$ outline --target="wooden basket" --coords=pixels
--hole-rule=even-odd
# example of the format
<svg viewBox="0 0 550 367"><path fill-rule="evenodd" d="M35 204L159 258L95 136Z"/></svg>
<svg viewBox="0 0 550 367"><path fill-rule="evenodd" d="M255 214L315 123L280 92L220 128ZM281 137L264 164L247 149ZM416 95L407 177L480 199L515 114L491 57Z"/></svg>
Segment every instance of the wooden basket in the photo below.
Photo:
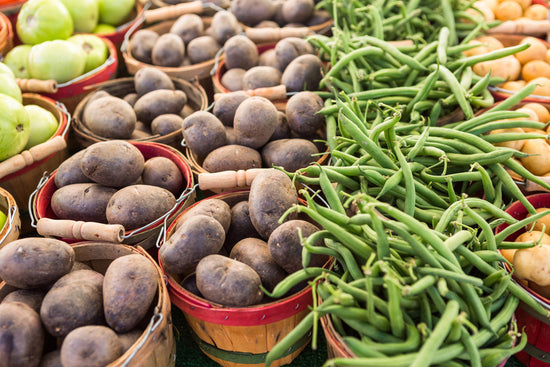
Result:
<svg viewBox="0 0 550 367"><path fill-rule="evenodd" d="M85 263L95 270L103 274L111 262L118 257L133 254L138 254L146 257L154 266L157 273L157 282L158 288L156 300L151 318L147 328L133 345L120 357L105 367L175 367L175 346L171 314L171 305L169 296L162 272L158 265L143 248L102 242L79 242L72 245L75 252L75 260ZM4 298L12 288L3 283L0 286L0 299Z"/></svg>
<svg viewBox="0 0 550 367"><path fill-rule="evenodd" d="M89 130L82 121L82 117L85 105L94 94L91 93L80 101L76 107L74 114L72 129L76 140L79 146L83 148L97 142L111 140L98 135ZM171 77L176 89L181 90L187 95L187 105L193 111L206 110L208 106L208 100L205 90L197 83L193 83L179 78ZM97 91L105 91L114 96L122 98L126 94L135 92L134 77L128 77L126 78L119 78L103 84L98 85ZM180 129L164 136L158 135L131 141L162 143L176 148L181 149L182 133Z"/></svg>
<svg viewBox="0 0 550 367"><path fill-rule="evenodd" d="M548 366L548 356L550 352L550 345L547 340L550 336L550 319L542 316L535 311L529 306L521 301L515 314L517 321L518 330L524 329L527 335L528 341L524 350L515 355L525 366L532 367L537 367ZM527 286L524 282L513 275L513 280L522 287L527 294L550 311L550 300L544 297ZM528 201L536 208L550 207L550 193L541 193L527 196ZM522 220L528 215L528 211L522 203L516 201L507 208L506 212L518 220ZM505 241L514 241L524 230L514 233L505 239ZM508 227L508 223L504 223L495 228L495 233L498 233ZM507 271L511 271L511 268L506 264Z"/></svg>
<svg viewBox="0 0 550 367"><path fill-rule="evenodd" d="M492 34L494 33L503 34L501 33L510 34L517 34L540 37L541 38L546 38L550 33L550 19L538 20L525 18L521 19L504 21L495 27L489 28L486 33ZM537 4L542 5L548 8L548 0L532 0L531 4Z"/></svg>
<svg viewBox="0 0 550 367"><path fill-rule="evenodd" d="M311 287L309 286L295 294L277 301L248 307L226 307L209 301L193 294L180 285L181 280L169 274L165 274L172 303L182 310L187 321L201 350L210 358L221 365L227 367L264 367L265 355L272 347L295 327L306 316L313 301ZM290 363L306 346L311 334L296 343L286 355L275 361L270 365L274 367L280 366ZM248 198L249 190L242 190L215 195L211 197L223 200L231 206ZM167 239L175 231L175 221L167 230ZM163 263L159 259L159 264L162 269Z"/></svg>
<svg viewBox="0 0 550 367"><path fill-rule="evenodd" d="M0 59L6 55L10 51L13 46L13 39L14 37L13 28L9 18L4 14L0 12Z"/></svg>
<svg viewBox="0 0 550 367"><path fill-rule="evenodd" d="M16 202L12 195L7 191L1 188L0 189L0 210L5 213L7 217L6 222L2 228L0 228L0 248L4 246L8 243L18 239L21 229L21 223L19 210Z"/></svg>
<svg viewBox="0 0 550 367"><path fill-rule="evenodd" d="M136 229L126 229L120 225L66 220L62 220L56 217L51 207L51 198L57 187L54 180L56 171L41 181L29 201L29 205L32 205L32 220L38 234L45 236L54 236L62 239L67 242L75 242L81 240L91 240L138 245L146 249L154 247L157 242L158 236L163 226L168 225L188 206L194 202L195 194L194 179L187 161L181 152L165 144L149 142L129 142L137 147L146 159L159 156L169 158L178 166L186 183L185 188L178 198L175 206L166 214L143 227Z"/></svg>
<svg viewBox="0 0 550 367"><path fill-rule="evenodd" d="M29 233L32 229L30 225L28 206L29 198L33 191L45 172L51 172L57 168L68 156L67 145L69 127L71 118L64 105L49 98L38 94L28 93L22 93L23 105L34 104L44 108L53 114L59 123L58 128L54 134L49 140L0 163L0 187L8 191L15 199L21 213L25 214L22 221L22 234Z"/></svg>

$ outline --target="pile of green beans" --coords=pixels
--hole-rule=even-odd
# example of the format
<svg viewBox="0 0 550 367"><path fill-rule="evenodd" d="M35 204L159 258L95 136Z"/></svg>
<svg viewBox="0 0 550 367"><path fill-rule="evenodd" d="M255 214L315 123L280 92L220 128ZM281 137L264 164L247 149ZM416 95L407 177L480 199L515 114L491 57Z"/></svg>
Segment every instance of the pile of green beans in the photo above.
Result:
<svg viewBox="0 0 550 367"><path fill-rule="evenodd" d="M321 302L313 307L311 313L268 353L266 367L312 327L316 330L318 318L326 315L355 357L329 359L324 366L495 366L525 346L527 336L514 329L512 316L520 300L547 317L550 313L519 287L502 265L506 261L496 249L503 248L528 248L534 243L507 243L504 238L540 217L549 214L548 210L522 221L516 220L500 208L480 199L463 198L456 203L477 225L472 226L463 222L464 217L452 205L442 214L446 223L454 223L452 232L444 223L434 229L402 211L365 193L357 193L349 196L346 201L330 208L319 205L307 191L301 190L309 205L292 207L287 213L296 211L306 214L324 229L303 240L303 269L278 284L270 295L277 298L303 279L315 277L310 283ZM321 253L333 256L336 261L334 270L307 267L311 253ZM332 185L324 185L319 193L329 200L338 202L338 194ZM487 221L476 212L478 204L494 215ZM506 231L494 235L494 226L503 222L510 224ZM357 208L355 215L346 215L345 210L352 202ZM324 239L325 246L314 246L319 239ZM329 167L320 169L322 177ZM313 348L317 344L314 331Z"/></svg>

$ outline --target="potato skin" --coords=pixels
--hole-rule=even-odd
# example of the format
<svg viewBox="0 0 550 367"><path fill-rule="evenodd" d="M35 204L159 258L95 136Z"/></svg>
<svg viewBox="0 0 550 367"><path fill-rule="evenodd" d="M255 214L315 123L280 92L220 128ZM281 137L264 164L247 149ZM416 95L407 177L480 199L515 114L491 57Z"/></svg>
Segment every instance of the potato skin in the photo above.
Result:
<svg viewBox="0 0 550 367"><path fill-rule="evenodd" d="M46 294L41 305L40 314L43 323L49 333L54 336L59 337L65 336L72 330L81 326L95 324L101 324L103 320L103 300L102 295L103 275L93 270L79 270L70 273L60 278Z"/></svg>
<svg viewBox="0 0 550 367"><path fill-rule="evenodd" d="M208 198L200 201L191 207L182 215L178 219L176 223L176 229L188 219L196 215L207 215L217 220L222 226L226 234L231 224L231 209L225 201L215 198Z"/></svg>
<svg viewBox="0 0 550 367"><path fill-rule="evenodd" d="M307 90L313 91L319 89L319 83L322 78L322 72L323 66L319 57L315 55L307 54L297 57L287 65L281 77L282 82L286 87L288 92L297 92Z"/></svg>
<svg viewBox="0 0 550 367"><path fill-rule="evenodd" d="M224 88L230 91L238 91L243 90L243 80L244 74L247 70L240 68L233 68L228 70L221 76L220 81Z"/></svg>
<svg viewBox="0 0 550 367"><path fill-rule="evenodd" d="M97 183L107 186L119 188L132 184L141 176L145 160L140 150L133 145L123 140L110 140L92 144L87 148L81 162L81 168L84 175Z"/></svg>
<svg viewBox="0 0 550 367"><path fill-rule="evenodd" d="M43 355L41 359L41 361L39 367L63 367L62 363L61 362L60 349L56 349Z"/></svg>
<svg viewBox="0 0 550 367"><path fill-rule="evenodd" d="M7 294L2 300L1 303L16 302L20 302L25 304L32 308L35 312L39 313L41 304L46 292L40 289L17 289Z"/></svg>
<svg viewBox="0 0 550 367"><path fill-rule="evenodd" d="M220 47L217 41L213 37L205 35L196 38L190 41L187 47L188 56L192 64L196 64L214 59Z"/></svg>
<svg viewBox="0 0 550 367"><path fill-rule="evenodd" d="M176 200L173 194L169 191L163 188L149 185L138 184L125 187L117 191L110 199L106 209L107 220L109 224L122 224L126 230L136 229L154 221L169 211L175 205Z"/></svg>
<svg viewBox="0 0 550 367"><path fill-rule="evenodd" d="M145 29L140 29L132 35L131 40L130 50L130 54L137 60L148 64L152 64L152 50L155 43L159 37L159 34L151 30Z"/></svg>
<svg viewBox="0 0 550 367"><path fill-rule="evenodd" d="M173 161L165 157L157 156L158 157L153 157L147 160L144 165L144 169L142 173L142 184L161 187L171 192L174 196L178 196L183 190L184 179L180 169Z"/></svg>
<svg viewBox="0 0 550 367"><path fill-rule="evenodd" d="M258 64L259 56L256 44L246 36L242 35L235 35L227 40L224 45L225 63L227 69L239 68L247 70Z"/></svg>
<svg viewBox="0 0 550 367"><path fill-rule="evenodd" d="M249 204L247 200L244 200L237 203L231 207L231 220L224 246L229 252L236 243L245 238L260 238L260 236L252 224L249 213Z"/></svg>
<svg viewBox="0 0 550 367"><path fill-rule="evenodd" d="M256 271L260 277L262 284L268 291L272 291L277 284L286 277L287 273L285 271L280 265L276 263L270 253L267 243L261 239L255 238L246 238L238 242L237 242L231 251L229 257L235 260L239 261L248 265Z"/></svg>
<svg viewBox="0 0 550 367"><path fill-rule="evenodd" d="M298 170L298 169L306 167L317 160L317 157L313 155L318 153L318 150L314 143L305 139L278 139L270 142L264 146L261 152L263 163L265 167L282 166L286 171L293 172Z"/></svg>
<svg viewBox="0 0 550 367"><path fill-rule="evenodd" d="M100 367L105 366L114 361L122 355L122 345L116 333L111 329L105 326L99 325L87 325L75 329L68 334L61 345L61 359L63 366L70 367L79 367L83 366L90 367Z"/></svg>
<svg viewBox="0 0 550 367"><path fill-rule="evenodd" d="M223 123L212 113L205 111L197 111L184 119L182 125L182 132L186 145L193 153L202 158L206 156L213 150L226 144L226 135Z"/></svg>
<svg viewBox="0 0 550 367"><path fill-rule="evenodd" d="M246 71L243 77L243 89L248 90L252 89L273 87L281 84L281 73L279 69L269 66L254 66Z"/></svg>
<svg viewBox="0 0 550 367"><path fill-rule="evenodd" d="M151 123L151 131L153 135L157 134L162 136L170 134L179 130L181 130L183 122L183 118L176 114L163 114L156 117Z"/></svg>
<svg viewBox="0 0 550 367"><path fill-rule="evenodd" d="M279 220L284 212L293 205L298 203L297 193L289 177L281 171L274 169L268 169L258 174L252 182L249 195L249 210L251 221L254 226L260 235L264 240L268 239L273 230L279 226ZM297 214L293 213L287 217L287 220L294 219Z"/></svg>
<svg viewBox="0 0 550 367"><path fill-rule="evenodd" d="M213 36L219 44L223 45L228 39L236 35L240 32L240 27L237 19L234 14L228 11L219 11L214 14L212 19L212 23L211 27Z"/></svg>
<svg viewBox="0 0 550 367"><path fill-rule="evenodd" d="M169 32L178 35L183 41L187 45L193 39L201 36L204 30L204 25L202 19L199 15L195 14L184 14L177 18L170 28Z"/></svg>
<svg viewBox="0 0 550 367"><path fill-rule="evenodd" d="M167 33L160 35L152 49L152 61L154 65L166 67L177 67L181 65L184 59L185 53L185 45L182 39L178 35L171 33Z"/></svg>
<svg viewBox="0 0 550 367"><path fill-rule="evenodd" d="M129 139L134 131L137 119L135 111L130 104L121 98L110 96L106 96L87 103L83 111L82 119L84 123L91 131L100 136L111 139Z"/></svg>
<svg viewBox="0 0 550 367"><path fill-rule="evenodd" d="M53 193L50 204L53 211L56 216L61 219L68 219L78 221L85 221L103 223L107 223L106 212L107 205L112 196L117 192L117 189L94 183L78 183L64 186Z"/></svg>
<svg viewBox="0 0 550 367"><path fill-rule="evenodd" d="M10 242L0 249L0 278L4 280L7 284L18 288L25 289L36 288L50 285L69 272L73 265L75 258L75 253L71 246L63 241L51 238L33 237L27 237Z"/></svg>
<svg viewBox="0 0 550 367"><path fill-rule="evenodd" d="M283 17L287 23L298 23L305 24L312 16L314 11L315 5L313 0L295 0L291 1L284 1L281 9Z"/></svg>
<svg viewBox="0 0 550 367"><path fill-rule="evenodd" d="M158 275L156 269L148 259L141 255L135 254L118 257L110 263L106 271L103 283L103 304L105 319L108 325L118 333L123 333L128 332L136 327L146 314L149 309L157 291L157 281Z"/></svg>
<svg viewBox="0 0 550 367"><path fill-rule="evenodd" d="M275 57L281 71L284 71L289 64L300 55L309 54L313 54L314 50L312 45L306 40L301 38L295 37L287 37L277 42L274 48Z"/></svg>
<svg viewBox="0 0 550 367"><path fill-rule="evenodd" d="M24 303L18 302L0 303L0 354L2 357L2 365L12 367L37 367L40 363L45 337L40 318L37 312Z"/></svg>
<svg viewBox="0 0 550 367"><path fill-rule="evenodd" d="M270 141L289 138L291 137L291 132L285 113L281 111L277 111L278 113L278 118L277 125L274 132L270 138Z"/></svg>
<svg viewBox="0 0 550 367"><path fill-rule="evenodd" d="M254 269L243 263L221 255L213 254L205 257L197 263L196 276L197 286L205 299L227 306L244 307L259 303L263 297L263 293L260 289L261 279Z"/></svg>
<svg viewBox="0 0 550 367"><path fill-rule="evenodd" d="M229 93L225 93L218 99L216 100L212 113L226 126L233 126L233 123L236 110L241 103L245 100L250 97L248 94L243 91L237 91Z"/></svg>
<svg viewBox="0 0 550 367"><path fill-rule="evenodd" d="M138 120L150 125L154 118L160 115L170 113L175 114L179 114L187 102L187 95L181 90L158 89L147 93L140 97L136 102L134 106L135 113Z"/></svg>
<svg viewBox="0 0 550 367"><path fill-rule="evenodd" d="M233 0L231 3L231 11L239 21L248 26L254 26L261 21L271 19L275 13L275 2L268 0Z"/></svg>
<svg viewBox="0 0 550 367"><path fill-rule="evenodd" d="M173 82L167 74L160 70L154 67L145 67L140 69L135 73L134 78L134 88L136 92L138 97L140 97L154 90L161 89L175 90Z"/></svg>
<svg viewBox="0 0 550 367"><path fill-rule="evenodd" d="M119 334L118 335L119 340L122 346L122 354L123 354L134 345L139 338L144 332L143 330L139 329L134 329L130 331L125 333Z"/></svg>
<svg viewBox="0 0 550 367"><path fill-rule="evenodd" d="M262 165L261 155L257 150L237 144L233 144L220 147L209 153L204 160L202 165L205 170L209 172L218 172L228 170L244 170L252 168L260 168Z"/></svg>
<svg viewBox="0 0 550 367"><path fill-rule="evenodd" d="M86 150L80 150L62 162L57 169L54 178L54 182L57 188L60 188L67 185L77 183L85 183L92 182L92 180L84 175L82 171L80 166L82 158Z"/></svg>
<svg viewBox="0 0 550 367"><path fill-rule="evenodd" d="M252 148L256 149L267 143L274 132L278 122L277 110L273 103L266 98L257 96L253 96L243 101L236 109L234 120L234 125L236 139L237 143Z"/></svg>
<svg viewBox="0 0 550 367"><path fill-rule="evenodd" d="M324 103L322 99L318 94L308 91L303 91L292 96L288 101L285 110L286 116L291 130L301 136L310 136L323 127L325 121L324 116L318 113L323 107Z"/></svg>
<svg viewBox="0 0 550 367"><path fill-rule="evenodd" d="M159 259L162 263L166 274L186 276L194 270L198 262L204 257L208 255L217 253L222 247L225 240L225 232L220 222L213 218L208 216L199 214L192 217L182 223L179 227L159 249Z"/></svg>

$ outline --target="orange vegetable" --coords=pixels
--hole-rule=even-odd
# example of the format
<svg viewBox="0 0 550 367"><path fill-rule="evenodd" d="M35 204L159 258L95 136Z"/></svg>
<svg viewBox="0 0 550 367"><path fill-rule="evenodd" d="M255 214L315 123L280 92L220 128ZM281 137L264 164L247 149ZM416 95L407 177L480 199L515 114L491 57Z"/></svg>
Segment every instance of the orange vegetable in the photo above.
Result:
<svg viewBox="0 0 550 367"><path fill-rule="evenodd" d="M516 140L512 141L509 141L497 143L494 143L495 146L511 148L512 149L518 150L518 151L522 149L524 142L524 140ZM518 128L498 129L494 130L489 133L489 135L493 134L506 133L512 133L521 134L525 132L522 128L516 127Z"/></svg>

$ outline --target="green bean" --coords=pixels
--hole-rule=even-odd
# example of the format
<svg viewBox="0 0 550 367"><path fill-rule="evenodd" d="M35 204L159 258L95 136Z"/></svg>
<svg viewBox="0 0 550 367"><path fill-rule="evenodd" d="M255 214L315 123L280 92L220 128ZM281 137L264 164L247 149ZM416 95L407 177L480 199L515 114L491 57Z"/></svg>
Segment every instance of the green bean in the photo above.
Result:
<svg viewBox="0 0 550 367"><path fill-rule="evenodd" d="M451 279L460 282L468 283L479 287L483 286L483 280L479 278L443 269L434 268L426 267L419 267L417 270L419 274L424 275L430 275L439 277L443 277L447 279Z"/></svg>
<svg viewBox="0 0 550 367"><path fill-rule="evenodd" d="M388 295L388 306L390 314L389 321L390 321L391 329L392 334L399 338L403 338L405 334L406 330L400 303L401 291L399 290L398 281L388 274L384 278L387 291Z"/></svg>
<svg viewBox="0 0 550 367"><path fill-rule="evenodd" d="M468 119L472 118L474 115L472 108L466 98L466 92L460 84L454 75L447 67L443 65L437 66L431 66L430 69L431 70L438 67L443 78L448 84L457 100L458 104Z"/></svg>
<svg viewBox="0 0 550 367"><path fill-rule="evenodd" d="M331 77L340 72L340 70L348 65L350 61L360 57L375 57L379 58L384 56L384 50L378 47L368 46L358 49L354 50L338 60L330 69L326 74L324 78L319 82L319 88L322 89L325 85L327 78Z"/></svg>
<svg viewBox="0 0 550 367"><path fill-rule="evenodd" d="M460 131L468 131L479 126L484 126L489 122L505 119L528 117L526 113L519 111L488 111L480 115L469 119L453 127L453 129Z"/></svg>
<svg viewBox="0 0 550 367"><path fill-rule="evenodd" d="M364 344L363 345L364 349L367 349L386 354L397 354L416 350L421 344L421 339L420 334L415 325L407 324L406 323L407 337L403 342L395 343L377 343L370 340L366 340L366 338L362 338Z"/></svg>
<svg viewBox="0 0 550 367"><path fill-rule="evenodd" d="M526 49L530 46L526 44L519 44L519 45L507 47L502 49L491 51L487 53L468 57L453 61L448 63L447 66L450 69L455 69L460 66L472 66L478 63L486 61L498 59L503 57L512 55Z"/></svg>
<svg viewBox="0 0 550 367"><path fill-rule="evenodd" d="M529 216L523 219L518 221L514 219L512 224L511 224L495 235L495 239L497 243L500 243L510 235L515 232L543 217L546 215L550 214L550 209L548 209Z"/></svg>
<svg viewBox="0 0 550 367"><path fill-rule="evenodd" d="M348 336L344 336L342 339L346 345L351 351L354 355L358 357L369 358L375 358L386 357L385 354L378 351L373 348L368 347L364 341L365 340L360 340L354 337Z"/></svg>
<svg viewBox="0 0 550 367"><path fill-rule="evenodd" d="M494 106L484 113L500 111L504 111L508 110L512 108L524 99L533 93L536 87L536 84L527 84L526 86L509 97ZM511 112L513 111L508 111Z"/></svg>
<svg viewBox="0 0 550 367"><path fill-rule="evenodd" d="M470 361L472 367L480 367L482 366L481 362L481 358L477 346L475 345L471 336L464 326L462 326L461 341L469 355Z"/></svg>
<svg viewBox="0 0 550 367"><path fill-rule="evenodd" d="M498 134L483 135L483 139L492 144L504 142L520 140L518 136L521 136L521 140L532 139L546 139L550 138L546 135L536 133L496 133Z"/></svg>
<svg viewBox="0 0 550 367"><path fill-rule="evenodd" d="M264 289L261 289L270 297L275 298L279 298L286 294L292 287L299 283L303 281L323 275L325 273L333 273L330 270L318 267L310 267L301 269L289 275L282 281L277 284L271 292Z"/></svg>

